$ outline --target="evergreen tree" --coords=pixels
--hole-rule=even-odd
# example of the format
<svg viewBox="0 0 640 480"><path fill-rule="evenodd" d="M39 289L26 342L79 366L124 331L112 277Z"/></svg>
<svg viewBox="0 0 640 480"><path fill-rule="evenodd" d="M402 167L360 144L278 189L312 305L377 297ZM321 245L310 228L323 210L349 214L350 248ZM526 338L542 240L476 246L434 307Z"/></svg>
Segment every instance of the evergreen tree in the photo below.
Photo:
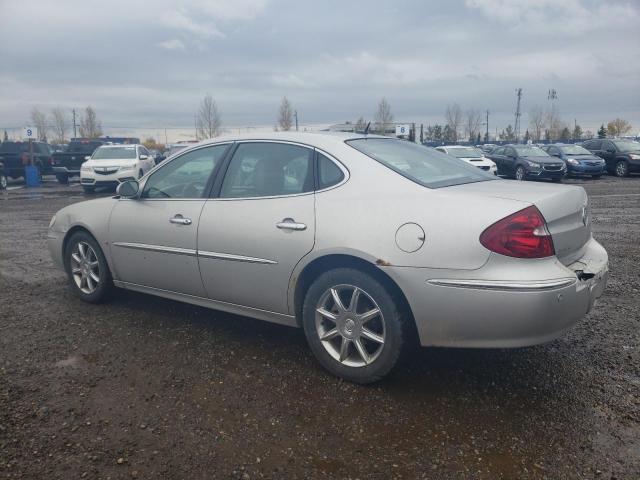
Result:
<svg viewBox="0 0 640 480"><path fill-rule="evenodd" d="M530 139L530 134L528 130L528 128L525 133L524 140L525 143L528 143Z"/></svg>
<svg viewBox="0 0 640 480"><path fill-rule="evenodd" d="M607 136L607 130L603 123L597 133L598 134L598 138L606 138Z"/></svg>
<svg viewBox="0 0 640 480"><path fill-rule="evenodd" d="M563 141L568 141L570 136L571 136L571 133L568 127L565 126L561 131L560 135L560 139Z"/></svg>
<svg viewBox="0 0 640 480"><path fill-rule="evenodd" d="M572 136L574 140L580 140L583 134L582 130L580 126L576 124L573 131Z"/></svg>

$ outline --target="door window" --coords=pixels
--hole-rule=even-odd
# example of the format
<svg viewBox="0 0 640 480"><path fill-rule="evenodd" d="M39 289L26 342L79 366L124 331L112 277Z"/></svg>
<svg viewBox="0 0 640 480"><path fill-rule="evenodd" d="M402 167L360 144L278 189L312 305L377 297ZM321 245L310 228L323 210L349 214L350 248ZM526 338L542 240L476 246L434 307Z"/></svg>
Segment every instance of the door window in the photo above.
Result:
<svg viewBox="0 0 640 480"><path fill-rule="evenodd" d="M290 195L313 191L312 150L304 147L289 144L258 142L240 143L230 163L222 185L220 197L225 198L245 198Z"/></svg>
<svg viewBox="0 0 640 480"><path fill-rule="evenodd" d="M179 199L200 198L204 196L207 183L215 168L221 161L229 145L225 144L207 147L194 150L177 157L157 170L145 183L142 198Z"/></svg>
<svg viewBox="0 0 640 480"><path fill-rule="evenodd" d="M591 141L586 143L585 145L587 149L594 150L599 150L601 146L602 142L601 140L593 140Z"/></svg>
<svg viewBox="0 0 640 480"><path fill-rule="evenodd" d="M500 147L496 149L491 153L494 155L502 155L506 154L503 152L505 151L504 147Z"/></svg>

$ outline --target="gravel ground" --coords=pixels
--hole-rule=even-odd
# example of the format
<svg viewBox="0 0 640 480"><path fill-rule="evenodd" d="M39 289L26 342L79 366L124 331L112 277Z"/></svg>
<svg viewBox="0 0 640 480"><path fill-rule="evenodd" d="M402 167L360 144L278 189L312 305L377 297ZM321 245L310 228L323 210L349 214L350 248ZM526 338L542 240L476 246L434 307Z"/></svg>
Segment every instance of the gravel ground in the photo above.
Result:
<svg viewBox="0 0 640 480"><path fill-rule="evenodd" d="M82 303L71 294L63 274L53 267L44 243L47 224L54 211L83 198L78 184L62 187L49 180L39 189L18 188L0 194L0 478L40 479L119 478L362 478L526 478L640 478L640 178L604 178L597 180L571 180L586 187L591 199L594 235L609 251L611 275L606 292L590 314L564 337L546 345L516 350L423 349L411 355L407 366L378 385L364 387L346 383L325 373L312 358L301 331L122 290L108 305L95 306Z"/></svg>

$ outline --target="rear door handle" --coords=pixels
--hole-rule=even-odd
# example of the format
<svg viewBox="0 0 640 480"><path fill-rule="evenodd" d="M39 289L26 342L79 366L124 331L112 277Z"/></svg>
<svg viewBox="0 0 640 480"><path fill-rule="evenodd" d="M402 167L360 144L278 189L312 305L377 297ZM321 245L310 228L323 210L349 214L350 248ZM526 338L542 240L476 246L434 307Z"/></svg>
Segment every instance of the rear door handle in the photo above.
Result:
<svg viewBox="0 0 640 480"><path fill-rule="evenodd" d="M291 218L286 218L282 221L275 224L278 229L288 230L292 230L301 231L306 230L307 227L306 224L296 222Z"/></svg>
<svg viewBox="0 0 640 480"><path fill-rule="evenodd" d="M181 214L176 214L173 218L169 219L170 223L172 223L182 225L190 225L192 224L192 220L188 218L184 218Z"/></svg>

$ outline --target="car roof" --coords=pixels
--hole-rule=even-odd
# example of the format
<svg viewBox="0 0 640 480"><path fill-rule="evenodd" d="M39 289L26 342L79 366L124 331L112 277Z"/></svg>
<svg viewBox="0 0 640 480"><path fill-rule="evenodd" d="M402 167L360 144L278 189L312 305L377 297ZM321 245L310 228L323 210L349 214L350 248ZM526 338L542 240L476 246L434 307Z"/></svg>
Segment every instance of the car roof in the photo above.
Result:
<svg viewBox="0 0 640 480"><path fill-rule="evenodd" d="M100 148L108 147L111 148L127 148L139 146L143 146L140 144L106 144L99 147Z"/></svg>
<svg viewBox="0 0 640 480"><path fill-rule="evenodd" d="M225 135L202 141L197 144L192 144L188 147L193 147L224 142L257 140L292 142L297 143L306 144L320 148L324 146L328 147L343 143L349 140L368 138L375 138L395 140L395 137L388 137L370 134L367 135L347 132L338 132L322 131L320 132L277 132Z"/></svg>

